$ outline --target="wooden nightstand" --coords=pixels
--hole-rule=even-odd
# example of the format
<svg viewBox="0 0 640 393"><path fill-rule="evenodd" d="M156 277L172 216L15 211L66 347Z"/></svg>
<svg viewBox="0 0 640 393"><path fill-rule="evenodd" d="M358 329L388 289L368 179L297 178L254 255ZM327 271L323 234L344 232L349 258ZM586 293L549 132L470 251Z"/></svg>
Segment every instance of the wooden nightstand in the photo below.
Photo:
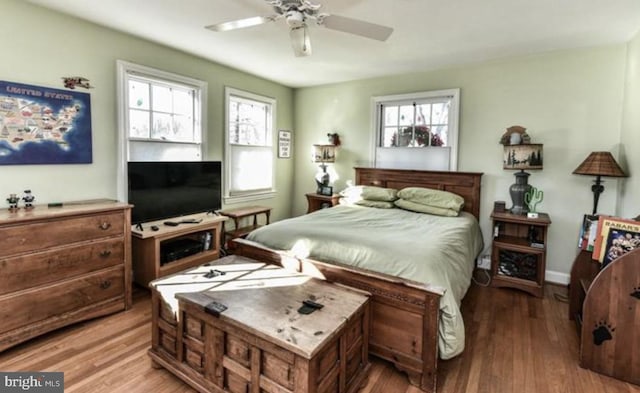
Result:
<svg viewBox="0 0 640 393"><path fill-rule="evenodd" d="M502 213L493 212L491 216L493 221L494 235L492 250L491 272L492 276L492 286L517 288L543 298L544 290L544 281L546 266L547 230L551 222L549 215L545 213L539 213L539 218L528 218L524 215L517 215L506 212Z"/></svg>
<svg viewBox="0 0 640 393"><path fill-rule="evenodd" d="M339 203L340 195L336 194L329 196L322 195L315 193L308 193L306 195L308 203L308 207L307 214L323 208L331 207L335 206Z"/></svg>

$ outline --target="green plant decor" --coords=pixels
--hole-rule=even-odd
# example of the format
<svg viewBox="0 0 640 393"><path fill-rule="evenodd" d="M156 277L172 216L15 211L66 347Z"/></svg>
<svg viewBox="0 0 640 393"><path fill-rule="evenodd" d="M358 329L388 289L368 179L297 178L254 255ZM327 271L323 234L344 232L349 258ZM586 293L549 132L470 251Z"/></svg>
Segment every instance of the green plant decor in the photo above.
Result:
<svg viewBox="0 0 640 393"><path fill-rule="evenodd" d="M529 212L535 213L538 204L542 202L545 193L541 190L539 190L535 187L531 186L525 195L525 202L529 208Z"/></svg>

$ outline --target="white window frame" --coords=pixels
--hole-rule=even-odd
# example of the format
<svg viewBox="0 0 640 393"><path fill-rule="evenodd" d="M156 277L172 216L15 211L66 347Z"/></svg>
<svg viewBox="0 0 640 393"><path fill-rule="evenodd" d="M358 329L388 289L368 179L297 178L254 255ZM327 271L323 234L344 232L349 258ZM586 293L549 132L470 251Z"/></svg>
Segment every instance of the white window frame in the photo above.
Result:
<svg viewBox="0 0 640 393"><path fill-rule="evenodd" d="M195 90L194 125L194 132L200 131L199 141L200 149L200 157L202 161L206 160L206 147L207 123L207 82L169 72L117 59L117 97L118 128L117 199L123 201L128 201L127 178L127 163L129 159L129 140L140 140L136 138L129 138L128 116L129 111L128 104L128 75L139 75L143 77L165 81L170 84L189 86ZM168 143L180 143L182 142L168 141ZM162 140L156 143L164 143Z"/></svg>
<svg viewBox="0 0 640 393"><path fill-rule="evenodd" d="M264 96L227 86L225 88L225 99L224 103L225 109L224 132L225 145L224 156L224 194L223 199L225 204L241 203L255 200L266 199L275 197L277 191L275 187L276 177L276 160L275 151L276 123L277 103L274 98ZM269 137L272 156L272 178L271 187L267 189L254 190L234 193L231 188L233 174L232 169L231 145L229 135L229 109L230 99L235 96L242 99L255 101L270 105L271 111L271 120L270 124Z"/></svg>
<svg viewBox="0 0 640 393"><path fill-rule="evenodd" d="M380 146L381 138L381 125L382 119L379 109L380 105L387 103L394 103L405 101L409 102L415 100L434 99L440 97L451 97L451 105L449 109L448 140L450 151L449 161L448 166L450 171L457 171L458 157L459 112L460 100L460 88L450 89L420 92L404 94L379 96L372 97L371 101L372 105L371 123L374 130L371 134L371 155L374 166L377 166L377 150ZM425 154L429 154L429 149L436 149L439 147L417 148L407 148L410 149L421 149ZM400 147L393 147L390 149L407 149Z"/></svg>

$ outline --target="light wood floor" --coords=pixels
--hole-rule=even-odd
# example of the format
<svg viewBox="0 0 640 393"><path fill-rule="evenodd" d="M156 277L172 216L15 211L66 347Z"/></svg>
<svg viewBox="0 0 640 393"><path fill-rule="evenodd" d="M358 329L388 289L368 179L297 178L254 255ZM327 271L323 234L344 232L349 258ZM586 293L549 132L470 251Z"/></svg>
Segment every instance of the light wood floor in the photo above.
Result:
<svg viewBox="0 0 640 393"><path fill-rule="evenodd" d="M463 303L463 312L467 331L466 348L462 355L452 360L440 362L438 390L443 393L475 392L562 393L640 393L640 386L632 385L582 369L578 365L578 340L574 323L567 319L567 304L557 300L554 294L566 294L566 289L547 285L545 299L538 299L514 290L478 287L474 283ZM65 375L65 392L154 393L194 392L190 388L164 370L152 369L146 351L150 344L150 297L145 290L137 290L132 310L59 330L6 351L0 354L0 371L63 371ZM419 393L418 389L408 385L405 377L383 361L373 359L373 366L368 383L362 393Z"/></svg>

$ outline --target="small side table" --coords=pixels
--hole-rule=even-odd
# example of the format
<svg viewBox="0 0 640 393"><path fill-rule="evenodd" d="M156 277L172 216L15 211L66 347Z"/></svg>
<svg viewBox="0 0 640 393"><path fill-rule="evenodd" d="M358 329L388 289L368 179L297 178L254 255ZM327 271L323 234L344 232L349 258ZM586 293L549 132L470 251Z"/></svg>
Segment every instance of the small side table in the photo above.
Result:
<svg viewBox="0 0 640 393"><path fill-rule="evenodd" d="M331 207L335 206L339 203L340 195L334 194L330 196L322 195L315 193L307 193L306 196L308 203L308 207L307 214L323 208Z"/></svg>
<svg viewBox="0 0 640 393"><path fill-rule="evenodd" d="M243 238L252 231L262 226L258 224L258 215L265 214L266 218L264 226L270 224L270 213L273 208L262 206L248 206L243 208L224 210L217 212L232 219L234 223L234 229L229 231L225 231L225 222L222 223L222 231L223 235L222 243L226 249L232 251L233 249L233 243L230 241L236 238ZM252 224L241 227L241 220L248 217L253 217Z"/></svg>
<svg viewBox="0 0 640 393"><path fill-rule="evenodd" d="M547 240L547 232L552 220L547 213L539 213L539 218L529 218L525 215L518 215L505 212L495 212L491 214L494 230L494 235L492 247L492 287L507 287L519 289L539 297L544 297L544 283L546 266Z"/></svg>

